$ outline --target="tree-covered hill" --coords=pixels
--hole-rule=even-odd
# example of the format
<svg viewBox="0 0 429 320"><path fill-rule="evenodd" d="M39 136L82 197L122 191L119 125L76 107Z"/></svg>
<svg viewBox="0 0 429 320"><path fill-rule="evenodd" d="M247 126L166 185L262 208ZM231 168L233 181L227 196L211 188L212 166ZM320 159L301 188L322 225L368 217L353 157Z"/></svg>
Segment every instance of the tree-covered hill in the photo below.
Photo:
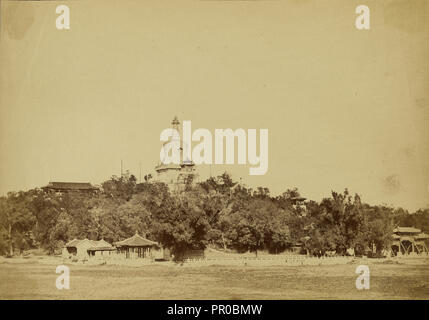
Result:
<svg viewBox="0 0 429 320"><path fill-rule="evenodd" d="M74 192L62 194L50 193L37 189L27 191L11 192L6 196L0 198L0 255L12 255L31 248L42 248L53 254L72 238L104 239L111 243L133 235L136 231L172 249L176 256L189 249L202 249L209 245L241 252L250 250L257 253L261 248L277 254L298 244L310 254L318 255L334 250L339 254L345 254L350 247L357 253L362 253L368 248L375 248L378 252L390 247L392 230L396 226L413 226L429 233L429 208L410 213L401 208L394 208L381 205L374 206L364 203L358 194L351 194L347 189L340 193L332 191L331 196L320 201L304 200L297 189L288 189L281 196L273 197L267 188L250 189L233 180L229 174L225 173L194 185L189 185L182 192L170 192L165 184L153 182L148 178L144 183L137 184L135 176L127 174L120 178L114 176L103 183L101 192L93 194Z"/></svg>

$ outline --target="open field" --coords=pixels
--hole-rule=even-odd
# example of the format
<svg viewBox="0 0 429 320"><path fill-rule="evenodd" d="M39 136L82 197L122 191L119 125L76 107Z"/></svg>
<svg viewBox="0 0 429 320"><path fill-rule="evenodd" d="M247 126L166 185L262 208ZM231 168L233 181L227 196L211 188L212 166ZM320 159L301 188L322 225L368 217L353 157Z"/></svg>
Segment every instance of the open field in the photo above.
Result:
<svg viewBox="0 0 429 320"><path fill-rule="evenodd" d="M42 259L31 258L29 259L4 259L0 261L0 299L7 299L429 299L429 261L420 259L403 263L383 263L379 261L367 259L352 264L311 266L275 266L271 267L237 266L203 266L199 267L174 265L166 263L137 267L105 265L94 266L82 265L70 265L70 290L56 290L55 281L58 276L55 272L56 266L62 264L62 260L53 258L42 263ZM370 269L370 289L362 291L356 290L355 283L357 276L355 269L358 264L367 264Z"/></svg>

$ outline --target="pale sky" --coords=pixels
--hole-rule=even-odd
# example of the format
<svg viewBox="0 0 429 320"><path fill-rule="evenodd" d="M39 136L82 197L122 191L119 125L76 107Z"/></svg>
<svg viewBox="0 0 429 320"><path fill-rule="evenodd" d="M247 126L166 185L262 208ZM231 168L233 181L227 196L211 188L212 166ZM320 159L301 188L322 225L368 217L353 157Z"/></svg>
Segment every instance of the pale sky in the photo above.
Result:
<svg viewBox="0 0 429 320"><path fill-rule="evenodd" d="M371 11L371 30L360 31L355 28L355 8L360 1L295 1L182 1L109 1L66 1L70 8L70 30L56 30L55 23L57 2L1 2L0 91L0 194L46 185L50 181L86 181L97 184L120 172L120 163L138 177L141 162L143 175L153 171L159 160L161 131L169 126L175 114L182 120L191 120L193 129L265 129L269 129L269 169L265 176L249 176L247 166L212 166L212 175L228 171L250 187L267 186L274 195L297 186L304 197L319 201L330 194L331 190L341 191L346 188L361 195L364 201L373 204L387 204L413 210L429 205L429 44L429 3L425 1L364 1ZM199 168L202 178L210 174L209 166Z"/></svg>

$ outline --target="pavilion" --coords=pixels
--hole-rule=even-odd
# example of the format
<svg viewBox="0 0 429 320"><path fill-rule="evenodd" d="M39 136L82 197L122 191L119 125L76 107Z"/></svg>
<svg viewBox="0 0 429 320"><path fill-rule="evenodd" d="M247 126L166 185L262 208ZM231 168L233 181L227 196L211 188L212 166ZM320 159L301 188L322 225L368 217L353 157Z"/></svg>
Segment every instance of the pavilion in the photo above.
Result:
<svg viewBox="0 0 429 320"><path fill-rule="evenodd" d="M411 227L396 227L393 231L392 239L393 237L392 250L398 255L429 254L429 251L426 245L425 240L429 239L429 235L424 233L419 229Z"/></svg>
<svg viewBox="0 0 429 320"><path fill-rule="evenodd" d="M157 242L152 241L145 238L141 236L137 233L131 237L121 241L114 243L117 249L117 253L124 256L126 258L132 259L145 258L155 258L155 251L159 251L160 247Z"/></svg>

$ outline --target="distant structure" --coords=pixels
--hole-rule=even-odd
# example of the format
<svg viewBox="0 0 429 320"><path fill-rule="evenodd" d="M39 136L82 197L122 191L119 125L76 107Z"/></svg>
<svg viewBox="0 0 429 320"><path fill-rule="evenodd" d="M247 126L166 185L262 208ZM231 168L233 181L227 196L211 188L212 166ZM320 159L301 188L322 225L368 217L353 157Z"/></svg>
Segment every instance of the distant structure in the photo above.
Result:
<svg viewBox="0 0 429 320"><path fill-rule="evenodd" d="M86 239L74 239L66 243L62 251L62 257L73 262L81 262L98 260L101 261L115 263L123 263L130 260L139 260L152 261L156 259L167 260L171 260L170 251L167 249L163 248L156 242L147 239L137 234L137 232L134 236L118 242L114 243L114 247L103 239L97 241Z"/></svg>
<svg viewBox="0 0 429 320"><path fill-rule="evenodd" d="M154 258L155 256L154 252L159 251L160 247L158 243L147 239L141 236L137 233L133 236L124 240L115 243L119 255L120 253L123 257L127 259L148 258Z"/></svg>
<svg viewBox="0 0 429 320"><path fill-rule="evenodd" d="M92 256L96 256L100 255L103 256L109 255L116 250L112 245L102 239L102 240L97 241L86 239L81 240L77 239L73 239L66 244L63 249L62 254L63 258L70 259L83 260L87 259Z"/></svg>
<svg viewBox="0 0 429 320"><path fill-rule="evenodd" d="M184 158L183 147L183 140L180 138L179 144L180 148L180 164L173 164L175 163L167 164L159 163L155 168L157 175L154 180L160 182L166 183L171 190L183 190L187 184L191 184L195 183L198 176L196 172L195 165L192 160ZM176 115L171 123L173 129L177 130L180 137L180 129L179 127L180 123ZM164 146L171 141L163 143L163 147Z"/></svg>
<svg viewBox="0 0 429 320"><path fill-rule="evenodd" d="M392 236L393 240L392 247L393 252L397 255L406 255L429 254L429 251L426 245L425 240L429 239L429 235L424 233L419 229L411 227L398 227L393 230L393 234Z"/></svg>
<svg viewBox="0 0 429 320"><path fill-rule="evenodd" d="M90 183L66 182L48 182L50 183L46 186L42 187L42 189L46 192L66 193L69 192L80 192L93 193L99 191L99 188L91 185Z"/></svg>

